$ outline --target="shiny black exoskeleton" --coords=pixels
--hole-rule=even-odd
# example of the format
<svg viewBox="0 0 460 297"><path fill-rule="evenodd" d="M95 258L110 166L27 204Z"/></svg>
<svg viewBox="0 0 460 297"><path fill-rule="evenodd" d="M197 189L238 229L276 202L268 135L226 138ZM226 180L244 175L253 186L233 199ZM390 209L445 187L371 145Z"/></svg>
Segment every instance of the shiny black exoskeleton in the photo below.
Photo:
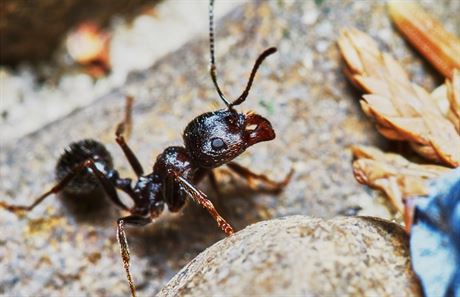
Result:
<svg viewBox="0 0 460 297"><path fill-rule="evenodd" d="M71 143L60 157L56 165L55 172L55 177L58 182L73 172L77 165L89 159L93 159L100 169L106 176L110 174L109 172L113 167L113 162L112 157L103 144L95 140L90 139L86 139L77 142ZM84 194L91 193L101 186L90 168L86 168L68 182L63 189L64 192L71 194Z"/></svg>
<svg viewBox="0 0 460 297"><path fill-rule="evenodd" d="M230 170L250 181L257 180L276 192L286 186L293 172L290 172L282 182L273 181L264 175L253 173L248 169L232 161L249 147L257 143L274 139L275 133L269 121L263 117L252 112L246 113L238 113L233 107L244 102L248 95L258 68L266 57L276 52L275 48L266 49L256 60L244 92L232 103L225 98L217 82L214 55L213 16L213 1L210 0L210 43L211 65L210 74L218 94L226 105L225 109L204 113L192 120L185 129L183 134L184 146L174 146L166 148L157 158L150 173L145 174L142 166L126 142L125 136L131 129L131 112L132 98L127 98L126 119L118 125L116 132L116 140L137 176L137 181L120 177L118 172L113 168L112 159L104 145L94 140L84 140L72 143L59 160L56 169L57 184L28 206L18 206L0 202L0 206L13 212L30 211L51 194L61 191L80 193L92 191L99 184L115 204L129 212L129 216L118 219L117 232L122 257L132 295L135 296L135 287L129 269L129 252L124 225L147 225L159 216L166 206L173 212L179 211L184 205L187 198L204 207L216 221L219 227L228 235L233 234L233 228L222 218L204 193L194 186L207 176L212 183L216 183L213 169L226 164ZM117 189L125 192L133 201L132 207L127 205L118 198Z"/></svg>

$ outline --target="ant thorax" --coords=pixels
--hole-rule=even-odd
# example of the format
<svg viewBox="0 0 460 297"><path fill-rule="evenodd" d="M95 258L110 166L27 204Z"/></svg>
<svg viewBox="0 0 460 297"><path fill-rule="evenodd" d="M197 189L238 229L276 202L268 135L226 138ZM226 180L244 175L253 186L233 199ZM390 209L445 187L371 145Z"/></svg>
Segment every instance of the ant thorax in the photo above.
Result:
<svg viewBox="0 0 460 297"><path fill-rule="evenodd" d="M162 183L166 179L168 175L174 174L183 176L188 179L193 179L193 174L194 172L189 153L184 147L176 146L172 146L167 148L158 156L156 161L153 167L153 174L157 176Z"/></svg>

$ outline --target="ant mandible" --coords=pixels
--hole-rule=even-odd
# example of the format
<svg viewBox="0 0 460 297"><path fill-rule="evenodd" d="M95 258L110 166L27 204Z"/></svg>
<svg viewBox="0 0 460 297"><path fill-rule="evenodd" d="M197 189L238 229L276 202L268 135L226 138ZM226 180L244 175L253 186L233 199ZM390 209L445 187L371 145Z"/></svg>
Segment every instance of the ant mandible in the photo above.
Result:
<svg viewBox="0 0 460 297"><path fill-rule="evenodd" d="M253 67L245 89L237 99L231 102L225 98L217 82L214 49L213 14L214 0L209 1L210 75L219 96L226 105L225 109L204 113L192 120L186 127L183 134L184 146L172 146L165 149L157 158L151 173L145 175L141 164L125 140L131 127L131 114L132 98L128 97L125 118L116 128L116 141L121 148L137 177L133 186L131 178L121 178L113 167L111 155L100 142L88 139L72 143L57 162L56 169L57 184L39 197L31 205L25 206L8 204L0 201L0 206L12 212L30 211L48 197L61 191L80 194L92 192L100 184L112 202L131 214L117 220L117 237L125 270L132 295L136 295L135 286L129 269L130 259L127 240L124 228L128 225L144 226L150 223L161 214L166 204L171 212L177 212L184 206L187 196L206 209L225 233L230 236L234 231L232 227L222 218L204 193L194 186L207 176L213 184L217 183L212 169L225 165L231 170L249 181L258 180L274 191L279 191L287 185L293 173L292 169L283 181L276 182L263 175L254 173L248 169L232 161L249 147L259 142L274 140L275 133L269 121L263 117L252 112L238 113L233 107L244 102L249 93L257 70L266 57L276 52L276 48L272 47L265 50L257 59ZM123 191L133 200L134 206L128 207L119 199L116 189Z"/></svg>

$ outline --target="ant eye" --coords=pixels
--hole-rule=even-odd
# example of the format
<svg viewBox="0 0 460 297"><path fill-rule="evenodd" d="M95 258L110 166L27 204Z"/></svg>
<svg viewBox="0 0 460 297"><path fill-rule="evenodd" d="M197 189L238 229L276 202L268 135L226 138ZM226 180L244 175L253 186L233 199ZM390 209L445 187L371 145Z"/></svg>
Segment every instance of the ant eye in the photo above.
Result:
<svg viewBox="0 0 460 297"><path fill-rule="evenodd" d="M215 150L221 150L225 148L226 146L224 142L221 138L216 137L211 140L211 147Z"/></svg>

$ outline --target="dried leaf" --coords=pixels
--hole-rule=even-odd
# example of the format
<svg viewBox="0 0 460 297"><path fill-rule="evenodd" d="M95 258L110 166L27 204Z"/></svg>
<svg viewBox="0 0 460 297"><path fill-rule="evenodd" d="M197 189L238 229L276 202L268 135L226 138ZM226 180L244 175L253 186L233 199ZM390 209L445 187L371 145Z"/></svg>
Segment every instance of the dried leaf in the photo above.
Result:
<svg viewBox="0 0 460 297"><path fill-rule="evenodd" d="M434 90L431 95L437 102L445 117L451 121L459 134L460 134L460 70L454 68L452 80L446 79L445 83Z"/></svg>
<svg viewBox="0 0 460 297"><path fill-rule="evenodd" d="M440 23L427 13L414 1L392 1L388 2L389 12L396 26L414 47L440 72L446 77L452 78L454 68L460 69L460 40L454 35L446 31Z"/></svg>
<svg viewBox="0 0 460 297"><path fill-rule="evenodd" d="M447 97L449 101L449 108L448 117L455 126L460 135L460 69L455 69L453 73L452 81L446 80L447 93Z"/></svg>
<svg viewBox="0 0 460 297"><path fill-rule="evenodd" d="M426 184L428 180L439 176L444 173L452 171L449 168L435 165L422 165L411 162L397 154L389 153L384 153L376 148L364 146L352 146L352 152L354 156L353 169L356 180L361 183L382 191L387 195L393 207L398 211L403 212L404 208L403 200L407 197L427 194Z"/></svg>
<svg viewBox="0 0 460 297"><path fill-rule="evenodd" d="M427 91L410 81L407 75L397 61L389 55L380 52L375 42L367 35L355 29L342 30L338 43L347 66L345 73L352 81L370 95L364 95L361 105L365 113L376 120L378 131L391 140L407 140L416 152L428 159L454 167L460 166L460 135L455 128L453 123L448 120L441 111L435 99Z"/></svg>

